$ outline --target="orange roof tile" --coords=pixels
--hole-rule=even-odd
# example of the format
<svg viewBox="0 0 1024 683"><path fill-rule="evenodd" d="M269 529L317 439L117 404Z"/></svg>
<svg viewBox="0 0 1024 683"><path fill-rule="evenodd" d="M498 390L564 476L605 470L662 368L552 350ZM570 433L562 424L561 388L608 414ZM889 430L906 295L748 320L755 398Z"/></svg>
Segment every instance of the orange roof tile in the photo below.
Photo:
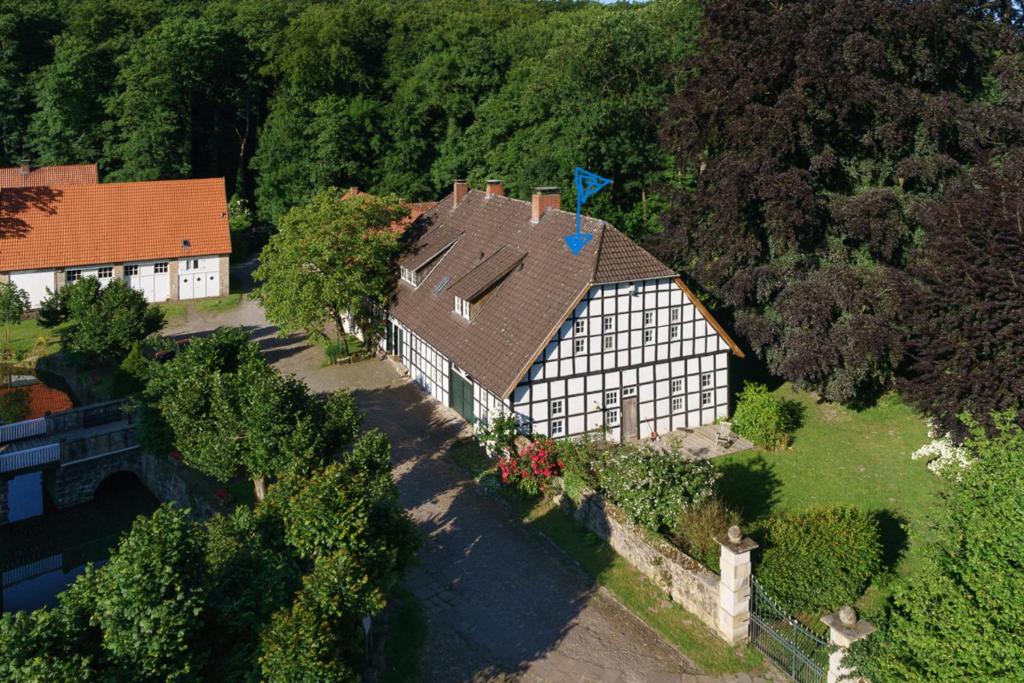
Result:
<svg viewBox="0 0 1024 683"><path fill-rule="evenodd" d="M44 416L49 413L55 413L71 409L74 405L66 392L45 385L39 382L21 386L0 388L0 396L21 391L27 393L27 412L21 419L33 419Z"/></svg>
<svg viewBox="0 0 1024 683"><path fill-rule="evenodd" d="M228 254L231 250L224 182L223 178L0 189L0 271L91 265L194 256Z"/></svg>
<svg viewBox="0 0 1024 683"><path fill-rule="evenodd" d="M409 216L402 220L394 222L390 227L392 232L399 233L403 232L410 225L423 214L436 206L438 202L402 202L402 206L410 210ZM357 187L352 186L342 196L342 200L346 200L352 197L368 194Z"/></svg>
<svg viewBox="0 0 1024 683"><path fill-rule="evenodd" d="M99 184L97 164L73 165L49 166L34 168L28 167L28 173L24 172L23 167L0 168L0 188L41 186L50 185L66 185Z"/></svg>

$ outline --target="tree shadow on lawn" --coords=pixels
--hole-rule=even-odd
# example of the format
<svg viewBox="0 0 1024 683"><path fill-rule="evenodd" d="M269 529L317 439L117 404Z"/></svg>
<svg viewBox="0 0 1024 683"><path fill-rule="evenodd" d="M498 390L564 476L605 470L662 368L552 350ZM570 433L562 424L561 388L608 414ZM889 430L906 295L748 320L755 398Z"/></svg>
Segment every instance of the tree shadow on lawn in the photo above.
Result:
<svg viewBox="0 0 1024 683"><path fill-rule="evenodd" d="M780 480L774 470L774 466L761 455L739 459L719 466L722 476L718 484L719 494L728 507L739 512L746 525L765 518L771 513L778 501L778 491Z"/></svg>
<svg viewBox="0 0 1024 683"><path fill-rule="evenodd" d="M879 510L873 513L879 528L879 535L882 546L882 570L887 573L892 572L908 550L908 534L906 528L908 520L889 510Z"/></svg>

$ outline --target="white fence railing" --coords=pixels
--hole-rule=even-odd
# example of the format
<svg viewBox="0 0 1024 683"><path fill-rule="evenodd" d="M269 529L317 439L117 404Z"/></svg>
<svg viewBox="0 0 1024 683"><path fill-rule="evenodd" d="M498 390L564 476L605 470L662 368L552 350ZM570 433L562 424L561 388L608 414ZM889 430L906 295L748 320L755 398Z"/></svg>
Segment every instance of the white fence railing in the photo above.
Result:
<svg viewBox="0 0 1024 683"><path fill-rule="evenodd" d="M39 447L22 450L0 453L0 473L10 472L37 467L60 461L60 443L55 443Z"/></svg>
<svg viewBox="0 0 1024 683"><path fill-rule="evenodd" d="M46 421L44 417L28 420L2 425L0 425L0 443L6 443L28 437L41 435L46 433Z"/></svg>
<svg viewBox="0 0 1024 683"><path fill-rule="evenodd" d="M23 581L34 578L58 569L61 569L63 564L63 554L56 554L3 572L2 577L2 585L5 589Z"/></svg>

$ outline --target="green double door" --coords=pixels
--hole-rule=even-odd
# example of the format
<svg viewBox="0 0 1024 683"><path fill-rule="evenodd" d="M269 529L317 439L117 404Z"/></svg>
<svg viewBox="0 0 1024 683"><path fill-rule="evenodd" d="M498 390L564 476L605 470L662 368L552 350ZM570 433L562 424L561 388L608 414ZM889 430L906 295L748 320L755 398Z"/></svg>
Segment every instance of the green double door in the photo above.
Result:
<svg viewBox="0 0 1024 683"><path fill-rule="evenodd" d="M459 375L453 365L450 370L450 381L449 385L450 389L450 406L471 424L475 424L476 418L474 413L473 390L472 382Z"/></svg>

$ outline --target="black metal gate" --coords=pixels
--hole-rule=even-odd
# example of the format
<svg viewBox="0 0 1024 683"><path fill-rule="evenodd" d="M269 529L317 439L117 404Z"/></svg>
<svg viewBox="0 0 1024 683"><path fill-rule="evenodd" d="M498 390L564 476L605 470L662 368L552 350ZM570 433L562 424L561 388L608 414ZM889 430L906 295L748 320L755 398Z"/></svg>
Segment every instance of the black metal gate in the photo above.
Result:
<svg viewBox="0 0 1024 683"><path fill-rule="evenodd" d="M831 648L828 642L810 631L793 618L751 577L751 614L749 635L751 644L798 683L823 683L827 680L828 660Z"/></svg>

